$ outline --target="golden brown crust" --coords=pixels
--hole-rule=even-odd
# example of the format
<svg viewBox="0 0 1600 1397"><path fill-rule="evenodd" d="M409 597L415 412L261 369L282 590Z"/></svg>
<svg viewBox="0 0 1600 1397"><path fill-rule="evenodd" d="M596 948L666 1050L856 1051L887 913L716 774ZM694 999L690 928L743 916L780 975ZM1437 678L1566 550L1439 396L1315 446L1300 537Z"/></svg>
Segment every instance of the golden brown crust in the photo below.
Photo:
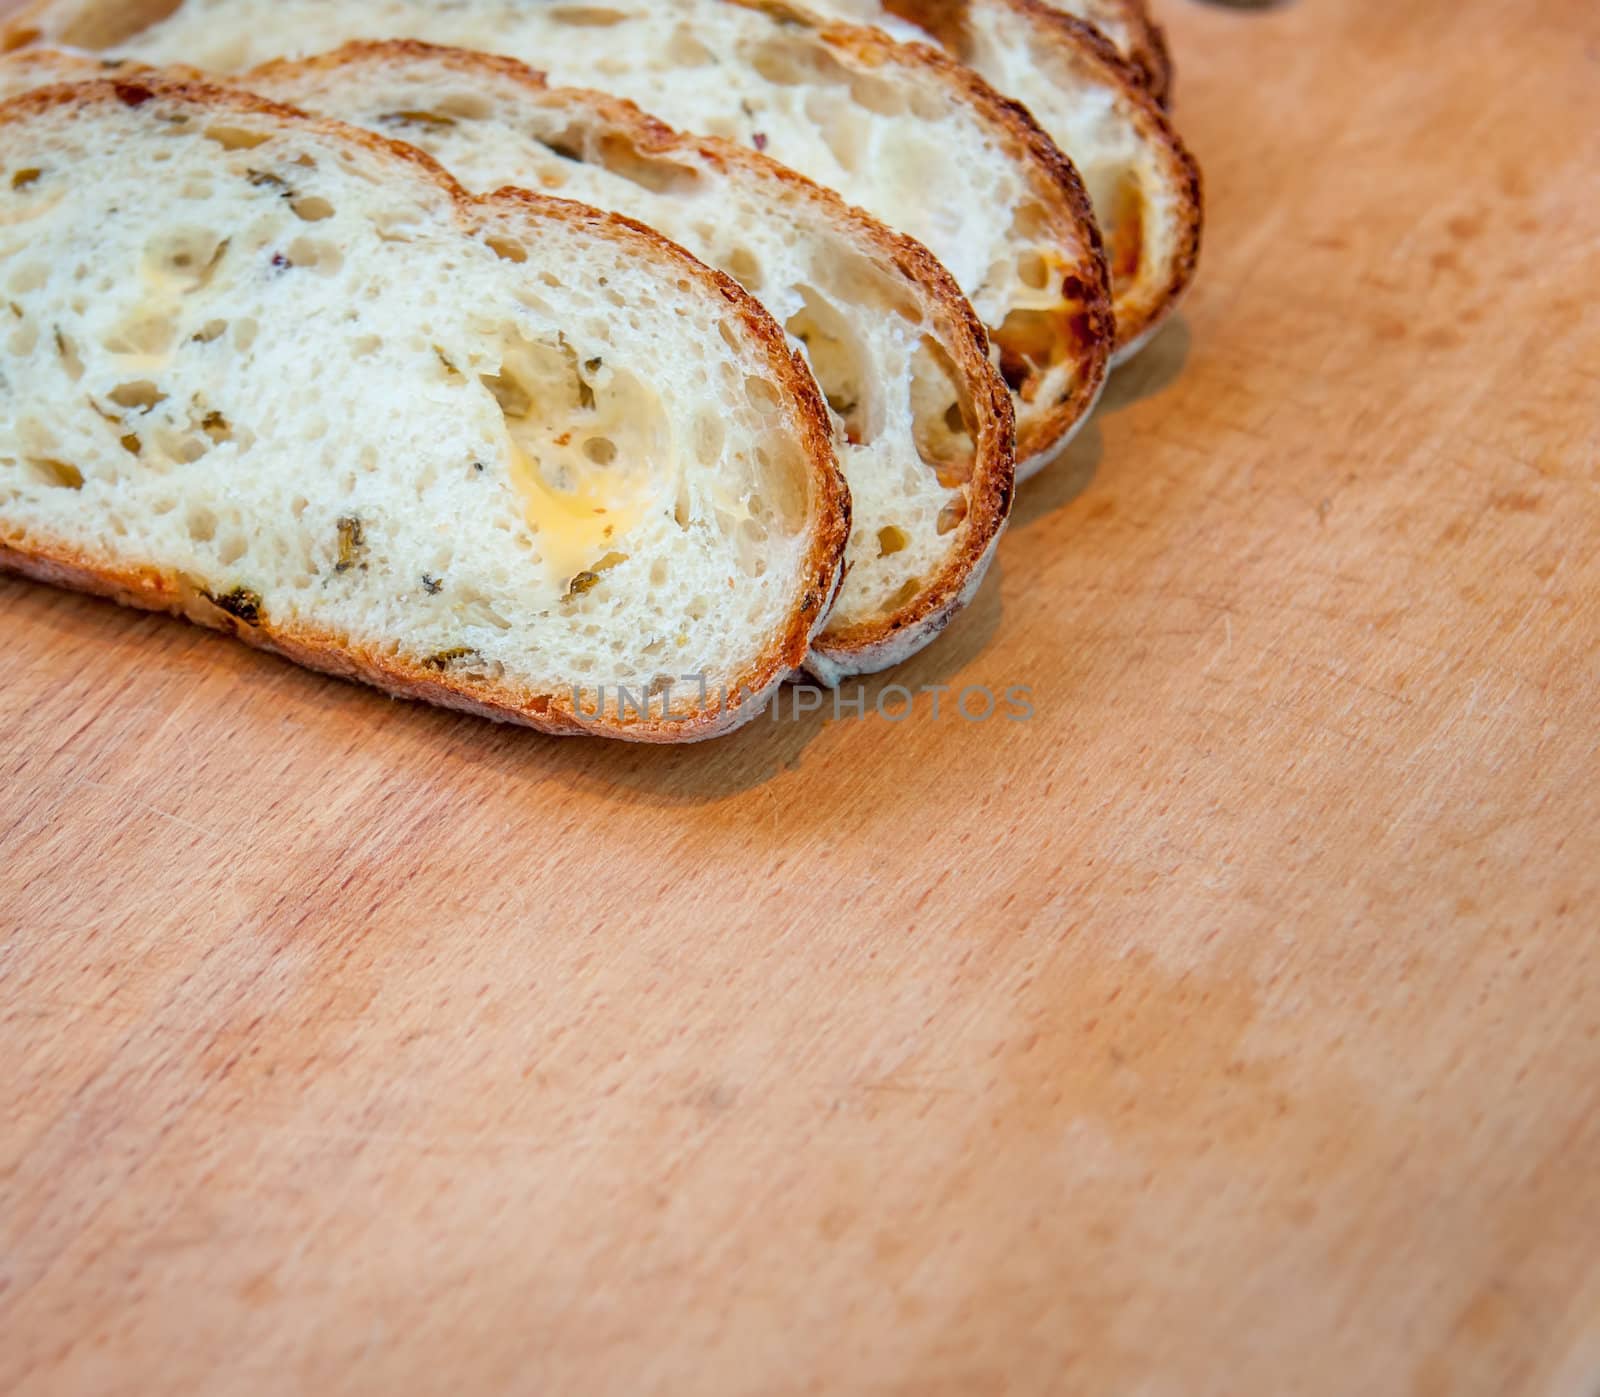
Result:
<svg viewBox="0 0 1600 1397"><path fill-rule="evenodd" d="M1154 21L1144 0L1127 0L1130 11L1130 32L1134 35L1127 58L1132 66L1141 74L1151 95L1164 110L1170 110L1175 82L1175 65L1164 28Z"/></svg>
<svg viewBox="0 0 1600 1397"><path fill-rule="evenodd" d="M886 614L850 625L828 626L813 640L814 657L836 675L885 668L921 648L961 607L975 575L986 565L1008 517L1014 484L1014 416L1009 393L989 360L986 331L951 275L922 244L892 230L823 187L758 152L728 140L682 134L624 99L588 90L549 87L541 74L516 60L407 40L357 41L309 59L272 61L241 77L241 83L282 81L304 72L333 73L359 62L388 63L427 60L481 80L492 74L518 85L538 100L585 108L647 155L702 162L720 170L736 169L782 188L782 197L805 200L832 226L845 229L880 267L892 267L951 357L962 398L973 414L975 452L959 548L910 600Z"/></svg>
<svg viewBox="0 0 1600 1397"><path fill-rule="evenodd" d="M304 625L275 625L267 615L243 619L206 601L172 569L99 561L60 540L14 536L0 542L0 568L149 609L167 610L215 627L313 668L364 680L399 696L420 698L557 733L581 732L649 742L678 742L713 736L753 717L767 694L800 666L842 580L842 558L851 520L848 491L833 455L828 410L807 368L790 353L782 332L767 313L731 279L704 266L677 245L637 223L574 203L515 189L476 199L423 152L362 129L304 114L251 93L142 70L107 80L41 88L0 104L0 130L56 106L139 108L154 99L214 111L262 115L358 146L409 167L415 176L436 183L455 208L464 236L474 236L488 224L531 217L561 221L637 247L641 255L675 264L680 275L713 288L765 353L774 383L790 409L810 466L812 537L786 626L747 669L682 723L602 710L586 722L580 694L513 689L501 680L435 673L424 664L356 646L332 631Z"/></svg>
<svg viewBox="0 0 1600 1397"><path fill-rule="evenodd" d="M1173 65L1164 30L1153 18L1146 0L1089 0L1084 17L1100 31L1107 26L1096 23L1097 16L1104 14L1114 19L1115 27L1128 36L1120 50L1121 54L1159 105L1165 108L1169 105L1173 80Z"/></svg>

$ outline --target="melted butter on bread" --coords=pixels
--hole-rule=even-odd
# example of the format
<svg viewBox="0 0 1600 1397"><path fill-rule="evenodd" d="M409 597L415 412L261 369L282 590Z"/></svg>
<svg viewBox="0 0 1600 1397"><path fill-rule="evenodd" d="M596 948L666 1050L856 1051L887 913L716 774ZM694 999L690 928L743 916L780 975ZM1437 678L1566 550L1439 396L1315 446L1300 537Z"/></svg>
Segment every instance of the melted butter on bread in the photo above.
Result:
<svg viewBox="0 0 1600 1397"><path fill-rule="evenodd" d="M501 406L507 430L507 469L550 581L564 593L578 576L598 570L614 554L627 555L626 537L677 493L678 464L659 397L630 374L594 358L582 362L564 339L554 346L520 341L506 350L499 374L484 380Z"/></svg>

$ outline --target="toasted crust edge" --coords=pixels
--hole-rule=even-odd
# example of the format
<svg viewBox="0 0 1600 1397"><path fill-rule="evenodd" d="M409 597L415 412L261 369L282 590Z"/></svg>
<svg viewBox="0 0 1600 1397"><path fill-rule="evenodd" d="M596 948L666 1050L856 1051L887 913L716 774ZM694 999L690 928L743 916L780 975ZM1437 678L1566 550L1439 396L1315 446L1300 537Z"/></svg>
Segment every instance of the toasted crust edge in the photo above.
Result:
<svg viewBox="0 0 1600 1397"><path fill-rule="evenodd" d="M383 61L428 58L468 75L491 72L541 95L580 103L629 136L644 153L739 169L759 180L780 184L786 194L805 200L830 226L847 231L877 264L897 273L954 363L963 399L970 402L975 419L973 473L967 485L967 513L960 545L911 600L891 612L848 625L826 625L815 638L804 668L815 677L836 679L891 667L928 645L971 598L995 550L1009 514L1015 478L1014 419L1010 394L990 361L987 333L950 273L921 243L892 229L825 188L772 159L729 140L680 132L625 99L593 90L550 86L540 72L513 58L401 39L356 41L304 60L275 60L239 76L241 85L306 71L333 71L358 60Z"/></svg>
<svg viewBox="0 0 1600 1397"><path fill-rule="evenodd" d="M800 440L810 465L812 537L800 570L795 607L785 628L728 688L683 722L605 713L603 701L593 723L579 717L573 693L517 693L494 681L430 674L422 665L377 654L324 627L246 623L217 608L213 617L199 607L175 570L149 565L105 565L58 539L0 538L0 568L130 605L180 614L320 671L362 680L397 696L421 699L563 735L577 732L647 742L684 742L720 735L757 716L771 692L801 666L842 582L843 552L850 530L850 497L832 450L830 421L816 382L766 311L730 278L701 264L676 244L637 222L576 203L513 189L475 199L440 166L415 148L343 123L310 116L248 92L144 71L124 77L40 88L0 104L0 128L58 105L140 105L154 97L189 103L205 111L251 113L309 127L402 161L421 177L433 180L450 199L464 237L475 237L485 224L529 212L575 223L635 244L641 251L666 260L719 294L766 355L775 382L788 392Z"/></svg>
<svg viewBox="0 0 1600 1397"><path fill-rule="evenodd" d="M1118 341L1110 363L1114 367L1127 361L1157 333L1195 279L1204 226L1203 178L1199 163L1156 98L1112 42L1095 26L1065 13L1043 0L1003 0L1014 12L1032 22L1045 45L1069 68L1114 91L1147 149L1155 153L1165 192L1174 202L1172 247L1159 259L1163 270L1153 280L1141 275L1127 292L1112 286ZM1140 270L1150 262L1148 235L1141 243ZM1108 261L1115 265L1115 249L1108 249Z"/></svg>
<svg viewBox="0 0 1600 1397"><path fill-rule="evenodd" d="M1174 80L1174 65L1164 29L1155 20L1146 0L1095 0L1099 7L1117 12L1129 37L1125 50L1118 48L1119 53L1135 72L1140 82L1163 109L1169 108Z"/></svg>

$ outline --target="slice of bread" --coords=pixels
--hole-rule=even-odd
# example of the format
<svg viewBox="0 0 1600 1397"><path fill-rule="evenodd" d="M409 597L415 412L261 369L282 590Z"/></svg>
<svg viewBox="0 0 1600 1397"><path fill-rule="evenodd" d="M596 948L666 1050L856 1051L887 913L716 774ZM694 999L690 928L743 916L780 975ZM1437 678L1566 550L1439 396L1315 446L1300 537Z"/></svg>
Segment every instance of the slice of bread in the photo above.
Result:
<svg viewBox="0 0 1600 1397"><path fill-rule="evenodd" d="M839 583L850 506L830 445L826 404L777 325L747 293L650 229L579 204L516 190L476 200L416 149L235 91L139 74L30 92L0 106L0 400L0 566L137 605L173 610L301 662L412 696L541 728L665 742L707 737L747 721L804 656Z"/></svg>
<svg viewBox="0 0 1600 1397"><path fill-rule="evenodd" d="M854 501L846 580L806 668L825 682L895 664L933 639L979 584L1000 536L1013 486L1012 413L1005 386L989 363L983 330L955 283L924 249L756 152L716 138L681 136L623 100L584 90L547 88L541 76L515 61L404 40L350 45L320 58L276 63L242 76L240 82L265 96L405 139L428 152L474 193L520 185L621 212L648 224L744 284L800 342L833 410L836 448Z"/></svg>
<svg viewBox="0 0 1600 1397"><path fill-rule="evenodd" d="M1110 261L1117 336L1116 362L1123 362L1152 338L1192 281L1199 251L1202 211L1199 167L1150 93L1097 29L1038 0L807 0L820 11L880 26L899 38L935 42L1005 94L1022 102L1079 170L1092 199Z"/></svg>
<svg viewBox="0 0 1600 1397"><path fill-rule="evenodd" d="M304 57L355 39L410 38L513 56L547 72L551 82L612 91L676 126L764 151L923 243L949 269L989 329L994 356L1014 396L1019 477L1054 459L1089 411L1101 390L1114 336L1108 274L1089 200L1075 171L1024 110L1000 97L971 71L930 47L898 44L876 29L827 23L783 0L605 0L604 5L548 0L58 0L42 0L0 35L10 47L42 39L159 63L186 63L232 75L278 57Z"/></svg>

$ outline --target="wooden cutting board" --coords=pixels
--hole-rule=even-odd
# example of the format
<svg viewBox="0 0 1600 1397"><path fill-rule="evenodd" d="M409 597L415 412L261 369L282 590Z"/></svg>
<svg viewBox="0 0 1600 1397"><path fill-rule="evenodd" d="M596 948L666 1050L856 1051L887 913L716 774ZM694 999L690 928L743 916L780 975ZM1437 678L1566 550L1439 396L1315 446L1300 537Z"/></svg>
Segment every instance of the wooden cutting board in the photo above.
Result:
<svg viewBox="0 0 1600 1397"><path fill-rule="evenodd" d="M667 752L545 740L319 679L184 625L7 579L0 704L0 1386L10 1390L683 1393L1595 1394L1600 1387L1600 641L1600 20L1584 0L1310 0L1255 12L1166 0L1182 124L1206 166L1211 214L1201 279L1182 319L1118 379L1072 456L1024 492L994 580L940 646L864 691L867 713L785 715L709 748ZM954 716L955 692L1027 686L1030 721ZM896 722L874 711L887 684L952 687Z"/></svg>

